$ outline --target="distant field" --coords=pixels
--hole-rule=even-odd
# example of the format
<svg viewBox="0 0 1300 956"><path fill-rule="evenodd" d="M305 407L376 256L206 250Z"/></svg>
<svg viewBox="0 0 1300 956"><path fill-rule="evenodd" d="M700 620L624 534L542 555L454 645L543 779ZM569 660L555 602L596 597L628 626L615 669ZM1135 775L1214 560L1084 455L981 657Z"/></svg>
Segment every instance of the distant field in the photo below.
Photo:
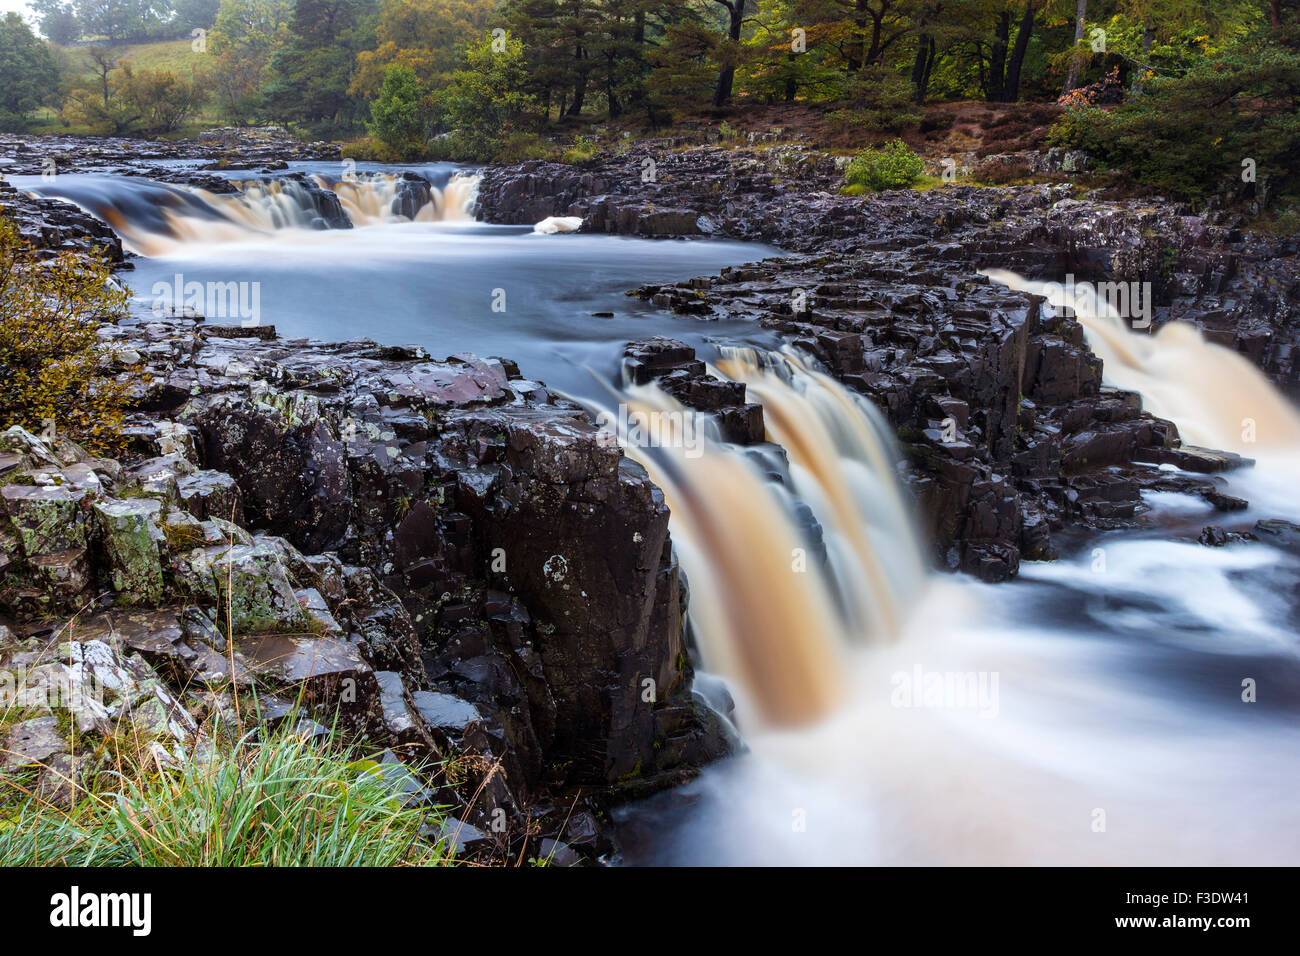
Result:
<svg viewBox="0 0 1300 956"><path fill-rule="evenodd" d="M193 52L189 38L151 43L131 44L112 48L118 55L118 63L129 61L137 69L169 69L179 74L187 75L195 70L203 70L206 64L206 54ZM87 52L89 48L84 46L57 48L57 53L72 72L90 78L96 75Z"/></svg>
<svg viewBox="0 0 1300 956"><path fill-rule="evenodd" d="M206 54L193 52L191 40L187 38L149 43L129 44L110 48L118 55L117 64L128 62L136 69L167 69L179 75L188 75L206 68ZM98 81L98 75L88 54L89 46L53 47L66 71L70 81L85 84ZM87 133L87 129L74 125L64 125L57 110L43 109L34 113L30 131L34 133ZM205 111L180 130L163 138L172 139L193 138L199 131L223 124L217 113Z"/></svg>

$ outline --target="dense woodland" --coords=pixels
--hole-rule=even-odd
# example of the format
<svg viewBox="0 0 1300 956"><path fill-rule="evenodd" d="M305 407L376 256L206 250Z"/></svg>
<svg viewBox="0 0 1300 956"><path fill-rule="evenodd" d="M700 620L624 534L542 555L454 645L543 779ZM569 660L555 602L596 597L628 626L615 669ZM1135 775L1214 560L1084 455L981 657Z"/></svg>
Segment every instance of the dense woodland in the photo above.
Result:
<svg viewBox="0 0 1300 956"><path fill-rule="evenodd" d="M1055 140L1125 161L1146 181L1194 197L1208 189L1207 149L1234 166L1244 156L1289 167L1273 186L1286 192L1300 133L1300 53L1293 0L513 0L33 0L34 32L17 14L0 21L0 120L8 130L38 127L104 134L174 135L195 123L281 124L306 136L351 140L351 155L399 161L436 156L477 161L546 155L553 139L578 137L568 154L578 159L593 146L586 127L656 130L690 119L719 121L750 106L800 102L821 108L826 128L876 138L923 123L927 104L955 100L1059 102L1072 108L1053 133ZM173 51L152 65L136 61L154 48Z"/></svg>

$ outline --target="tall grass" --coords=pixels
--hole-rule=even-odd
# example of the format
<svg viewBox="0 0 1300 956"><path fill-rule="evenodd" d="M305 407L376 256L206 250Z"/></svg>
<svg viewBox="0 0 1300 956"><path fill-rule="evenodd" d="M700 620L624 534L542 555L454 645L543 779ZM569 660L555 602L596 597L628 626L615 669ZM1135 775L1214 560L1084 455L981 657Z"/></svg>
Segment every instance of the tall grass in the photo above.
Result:
<svg viewBox="0 0 1300 956"><path fill-rule="evenodd" d="M444 847L420 835L423 824L438 824L440 815L427 809L406 808L372 761L358 760L349 751L329 748L287 729L257 740L252 734L214 748L210 757L195 756L175 771L142 765L130 773L108 772L108 788L87 794L72 809L61 809L40 798L21 778L0 778L0 813L0 866L61 865L98 866L356 866L435 865L450 862Z"/></svg>

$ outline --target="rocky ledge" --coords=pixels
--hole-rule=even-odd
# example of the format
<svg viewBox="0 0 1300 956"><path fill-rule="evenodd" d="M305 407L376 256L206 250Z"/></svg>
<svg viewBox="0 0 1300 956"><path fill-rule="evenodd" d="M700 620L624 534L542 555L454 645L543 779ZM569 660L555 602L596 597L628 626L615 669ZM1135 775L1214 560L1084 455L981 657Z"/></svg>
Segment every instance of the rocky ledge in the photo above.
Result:
<svg viewBox="0 0 1300 956"><path fill-rule="evenodd" d="M436 362L419 348L259 338L181 318L132 320L103 330L122 364L146 368L127 427L131 451L115 460L93 458L65 439L44 440L12 427L0 442L0 670L19 688L55 681L97 682L110 692L67 713L87 734L129 724L171 761L205 745L205 720L254 687L267 721L288 718L340 725L413 775L409 799L452 804L472 825L459 839L473 851L503 854L541 836L566 844L557 858L599 857L611 850L596 819L609 796L628 797L679 782L732 747L722 721L691 693L692 667L682 636L687 597L672 550L663 495L579 407L554 397L507 361L460 356ZM13 729L11 766L63 754L50 713ZM62 756L47 786L75 776Z"/></svg>
<svg viewBox="0 0 1300 956"><path fill-rule="evenodd" d="M1291 394L1300 380L1300 239L1274 240L1244 232L1224 213L1202 218L1173 202L1080 200L1069 183L993 188L964 186L857 197L840 195L841 161L795 146L761 150L671 149L646 143L583 168L538 162L486 171L480 191L480 216L493 222L529 222L553 215L582 216L582 230L656 236L723 236L774 242L793 253L673 284L644 286L635 294L693 320L744 319L767 326L818 357L840 381L870 398L885 412L908 452L909 472L939 564L997 581L1015 575L1021 559L1052 558L1054 533L1070 527L1111 529L1141 522L1143 490L1177 490L1200 494L1224 512L1245 508L1245 502L1224 494L1214 473L1248 463L1232 454L1182 446L1174 424L1144 414L1138 395L1101 387L1102 369L1075 319L1051 314L1037 296L1004 290L978 273L986 267L1010 268L1035 279L1151 283L1153 330L1174 320L1194 322L1214 341L1244 353Z"/></svg>

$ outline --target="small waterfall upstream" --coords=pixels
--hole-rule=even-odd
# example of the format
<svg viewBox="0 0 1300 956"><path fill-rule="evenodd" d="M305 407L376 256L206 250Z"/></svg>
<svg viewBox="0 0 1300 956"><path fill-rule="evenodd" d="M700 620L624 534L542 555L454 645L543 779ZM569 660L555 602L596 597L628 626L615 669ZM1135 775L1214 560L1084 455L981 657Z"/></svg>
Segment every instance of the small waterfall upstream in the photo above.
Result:
<svg viewBox="0 0 1300 956"><path fill-rule="evenodd" d="M130 251L150 258L193 251L206 246L262 240L278 233L292 234L300 242L303 232L364 227L407 222L472 222L479 176L455 171L442 182L409 175L355 173L338 178L315 174L303 178L253 179L235 181L236 193L215 193L205 189L139 179L88 174L71 174L22 186L34 194L70 200L108 223Z"/></svg>

